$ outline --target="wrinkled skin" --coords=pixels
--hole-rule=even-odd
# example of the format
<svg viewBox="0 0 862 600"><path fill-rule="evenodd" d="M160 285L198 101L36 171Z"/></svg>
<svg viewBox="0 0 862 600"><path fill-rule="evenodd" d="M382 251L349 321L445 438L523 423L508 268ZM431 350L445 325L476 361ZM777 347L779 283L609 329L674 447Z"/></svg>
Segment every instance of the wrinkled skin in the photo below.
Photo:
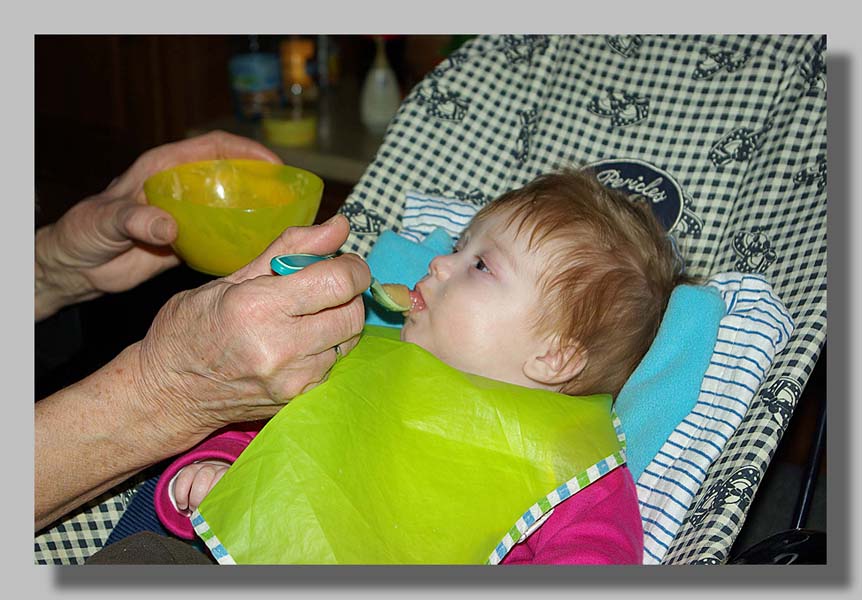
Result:
<svg viewBox="0 0 862 600"><path fill-rule="evenodd" d="M172 297L160 311L140 346L141 372L137 382L147 403L162 402L162 413L180 422L183 436L193 432L198 439L215 428L231 423L270 417L291 398L322 381L336 359L335 344L347 353L356 345L364 320L364 308L359 294L371 284L367 266L357 255L344 255L308 267L288 277L270 275L269 259L276 254L297 252L323 254L335 252L348 233L347 220L340 216L321 226L289 229L257 259L234 274Z"/></svg>
<svg viewBox="0 0 862 600"><path fill-rule="evenodd" d="M272 276L268 260L280 253L334 253L346 240L350 224L340 215L319 226L289 228L256 259L233 274L173 296L158 313L144 339L132 345L91 376L35 403L35 524L38 529L146 467L188 449L220 427L230 423L268 418L298 393L323 381L337 356L332 347L339 345L343 354L355 347L365 318L360 294L371 284L367 264L356 255L347 254L311 266L289 277ZM179 262L167 246L176 236L176 225L162 210L144 204L142 185L149 175L177 164L212 158L242 157L278 161L266 148L251 140L218 132L148 151L101 194L77 204L55 224L39 230L36 236L36 319L44 318L69 303L128 289Z"/></svg>
<svg viewBox="0 0 862 600"><path fill-rule="evenodd" d="M36 259L37 286L36 319L41 320L68 304L97 297L103 293L128 290L180 262L168 246L177 236L177 225L168 213L147 203L142 187L148 177L160 171L183 163L222 158L247 158L279 163L280 159L264 146L252 140L223 132L213 132L198 137L158 147L141 155L127 171L117 178L101 193L77 203L55 223L42 228L37 232Z"/></svg>

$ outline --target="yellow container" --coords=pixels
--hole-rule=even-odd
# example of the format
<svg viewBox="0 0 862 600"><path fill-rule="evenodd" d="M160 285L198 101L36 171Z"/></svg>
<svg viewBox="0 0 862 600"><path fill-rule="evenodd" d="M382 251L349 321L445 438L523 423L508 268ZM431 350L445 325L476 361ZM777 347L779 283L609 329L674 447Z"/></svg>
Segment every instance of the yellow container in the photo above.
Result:
<svg viewBox="0 0 862 600"><path fill-rule="evenodd" d="M313 173L295 167L254 160L214 160L184 164L155 174L144 183L144 190L149 204L162 208L173 216L178 225L178 236L173 246L174 251L192 268L205 273L220 276L232 273L255 258L288 227L312 225L318 211L323 189L323 181Z"/></svg>
<svg viewBox="0 0 862 600"><path fill-rule="evenodd" d="M264 117L262 124L264 133L268 142L275 145L291 147L296 146L303 146L313 144L317 137L317 117L312 113L307 113L296 116L285 113L276 113Z"/></svg>

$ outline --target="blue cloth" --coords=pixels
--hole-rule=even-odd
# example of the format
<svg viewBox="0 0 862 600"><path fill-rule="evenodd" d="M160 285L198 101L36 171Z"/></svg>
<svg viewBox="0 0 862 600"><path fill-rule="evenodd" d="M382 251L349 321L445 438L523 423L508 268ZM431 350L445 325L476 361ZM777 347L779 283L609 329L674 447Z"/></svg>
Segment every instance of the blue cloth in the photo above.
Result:
<svg viewBox="0 0 862 600"><path fill-rule="evenodd" d="M136 533L145 532L150 532L174 539L181 539L174 536L164 528L155 511L154 497L156 488L160 475L155 475L144 482L138 489L132 498L123 514L114 527L104 546L110 545ZM197 537L193 540L181 540L204 554L209 554L204 542Z"/></svg>
<svg viewBox="0 0 862 600"><path fill-rule="evenodd" d="M639 365L620 391L615 403L615 408L626 436L627 446L626 455L628 467L636 481L670 435L696 404L704 375L708 367L715 345L720 322L726 311L726 305L718 291L711 287L684 285L673 290L655 340Z"/></svg>
<svg viewBox="0 0 862 600"><path fill-rule="evenodd" d="M136 533L148 531L165 536L171 536L162 525L155 511L153 499L156 486L160 476L156 475L145 481L138 489L121 517L114 527L110 535L106 541L105 546L110 545Z"/></svg>
<svg viewBox="0 0 862 600"><path fill-rule="evenodd" d="M429 264L435 256L451 252L455 241L443 228L436 228L420 243L411 241L390 230L383 231L366 259L373 277L382 283L397 283L406 285L411 288L427 273ZM387 311L374 300L369 291L366 291L363 298L366 309L366 324L401 328L403 324L403 316L399 313Z"/></svg>

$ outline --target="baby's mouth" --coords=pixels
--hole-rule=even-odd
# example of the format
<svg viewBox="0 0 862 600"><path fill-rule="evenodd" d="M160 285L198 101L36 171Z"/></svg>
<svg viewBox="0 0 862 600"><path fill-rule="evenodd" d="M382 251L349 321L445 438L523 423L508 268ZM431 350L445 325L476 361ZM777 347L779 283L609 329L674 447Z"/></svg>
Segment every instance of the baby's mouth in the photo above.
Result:
<svg viewBox="0 0 862 600"><path fill-rule="evenodd" d="M405 312L405 315L416 312L419 312L426 309L426 304L423 296L420 290L417 287L409 291L410 298L411 302L411 306L409 310Z"/></svg>

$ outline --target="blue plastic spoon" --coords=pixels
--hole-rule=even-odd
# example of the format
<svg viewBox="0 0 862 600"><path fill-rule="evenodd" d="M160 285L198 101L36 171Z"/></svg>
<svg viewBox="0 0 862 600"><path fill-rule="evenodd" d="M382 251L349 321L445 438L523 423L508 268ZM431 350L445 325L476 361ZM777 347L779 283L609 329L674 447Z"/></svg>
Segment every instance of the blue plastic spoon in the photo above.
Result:
<svg viewBox="0 0 862 600"><path fill-rule="evenodd" d="M334 258L336 255L288 254L272 257L270 264L273 271L280 275L289 275L297 272L310 265L323 260ZM380 284L372 275L370 290L373 297L381 306L387 310L395 312L407 312L411 307L400 304L389 295L382 284Z"/></svg>

